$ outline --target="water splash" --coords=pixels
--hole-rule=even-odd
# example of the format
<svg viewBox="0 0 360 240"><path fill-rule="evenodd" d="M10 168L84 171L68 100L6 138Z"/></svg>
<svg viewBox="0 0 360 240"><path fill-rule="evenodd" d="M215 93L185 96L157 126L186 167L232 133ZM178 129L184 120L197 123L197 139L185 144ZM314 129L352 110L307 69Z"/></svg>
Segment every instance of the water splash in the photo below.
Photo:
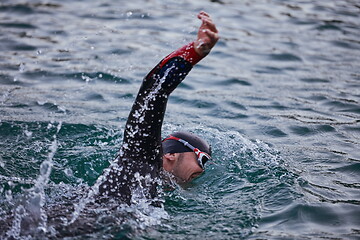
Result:
<svg viewBox="0 0 360 240"><path fill-rule="evenodd" d="M82 80L83 80L87 83L91 82L92 81L94 80L92 78L88 76L83 73L81 75Z"/></svg>
<svg viewBox="0 0 360 240"><path fill-rule="evenodd" d="M49 151L47 159L42 162L40 166L40 173L32 188L25 190L19 205L14 209L12 225L5 235L5 239L27 239L35 236L40 238L46 234L48 230L47 225L47 215L44 208L46 199L45 189L50 179L50 175L53 165L53 159L58 147L56 135L60 131L62 123L60 122L57 127L56 134L53 136L54 138L49 147Z"/></svg>

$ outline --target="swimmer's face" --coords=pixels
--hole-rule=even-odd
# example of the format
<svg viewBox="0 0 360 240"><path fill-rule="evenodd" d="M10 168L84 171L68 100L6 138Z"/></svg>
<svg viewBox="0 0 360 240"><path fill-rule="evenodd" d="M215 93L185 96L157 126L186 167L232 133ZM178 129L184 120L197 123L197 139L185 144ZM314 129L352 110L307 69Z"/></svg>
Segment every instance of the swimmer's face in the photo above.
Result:
<svg viewBox="0 0 360 240"><path fill-rule="evenodd" d="M198 165L196 154L193 152L186 152L182 153L179 153L167 154L164 156L163 165L165 170L172 173L176 178L179 182L189 182L199 176L203 173L203 169ZM168 159L171 158L170 160Z"/></svg>

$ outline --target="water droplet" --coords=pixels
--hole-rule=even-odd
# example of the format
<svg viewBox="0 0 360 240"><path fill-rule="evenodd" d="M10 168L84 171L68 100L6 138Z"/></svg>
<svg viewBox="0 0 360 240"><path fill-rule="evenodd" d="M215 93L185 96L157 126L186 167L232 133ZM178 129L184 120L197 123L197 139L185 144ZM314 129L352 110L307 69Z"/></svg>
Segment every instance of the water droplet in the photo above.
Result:
<svg viewBox="0 0 360 240"><path fill-rule="evenodd" d="M5 197L7 201L12 201L12 191L11 190L7 190L5 193Z"/></svg>
<svg viewBox="0 0 360 240"><path fill-rule="evenodd" d="M24 132L27 137L31 137L33 133L33 132L26 130L24 130Z"/></svg>
<svg viewBox="0 0 360 240"><path fill-rule="evenodd" d="M0 167L3 168L4 168L5 164L1 156L0 157Z"/></svg>
<svg viewBox="0 0 360 240"><path fill-rule="evenodd" d="M37 228L38 234L45 234L47 231L45 227L41 226Z"/></svg>
<svg viewBox="0 0 360 240"><path fill-rule="evenodd" d="M86 81L84 82L90 82L92 79L89 77L83 74L82 74L81 78L84 80Z"/></svg>
<svg viewBox="0 0 360 240"><path fill-rule="evenodd" d="M64 113L66 113L66 108L62 106L57 106L58 110Z"/></svg>
<svg viewBox="0 0 360 240"><path fill-rule="evenodd" d="M48 175L48 173L49 173L51 169L51 165L50 162L45 161L41 164L40 169L40 174L43 175Z"/></svg>
<svg viewBox="0 0 360 240"><path fill-rule="evenodd" d="M130 17L134 14L130 11L126 13L127 18L128 17Z"/></svg>
<svg viewBox="0 0 360 240"><path fill-rule="evenodd" d="M25 70L26 70L24 62L23 64L22 62L19 66L19 72L23 73Z"/></svg>
<svg viewBox="0 0 360 240"><path fill-rule="evenodd" d="M72 177L73 175L73 171L69 168L68 168L64 170L64 173L67 175L65 176Z"/></svg>

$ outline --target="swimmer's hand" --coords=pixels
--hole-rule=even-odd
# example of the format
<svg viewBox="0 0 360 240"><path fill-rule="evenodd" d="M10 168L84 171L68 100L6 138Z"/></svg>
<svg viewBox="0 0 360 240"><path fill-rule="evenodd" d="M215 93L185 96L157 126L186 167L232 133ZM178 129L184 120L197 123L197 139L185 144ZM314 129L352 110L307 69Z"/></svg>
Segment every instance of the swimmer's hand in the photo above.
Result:
<svg viewBox="0 0 360 240"><path fill-rule="evenodd" d="M213 23L211 18L207 12L201 11L197 16L201 21L202 19L202 23L198 31L197 38L197 39L194 43L194 47L196 52L201 56L203 57L207 55L214 46L218 40L219 39L218 32L214 23Z"/></svg>

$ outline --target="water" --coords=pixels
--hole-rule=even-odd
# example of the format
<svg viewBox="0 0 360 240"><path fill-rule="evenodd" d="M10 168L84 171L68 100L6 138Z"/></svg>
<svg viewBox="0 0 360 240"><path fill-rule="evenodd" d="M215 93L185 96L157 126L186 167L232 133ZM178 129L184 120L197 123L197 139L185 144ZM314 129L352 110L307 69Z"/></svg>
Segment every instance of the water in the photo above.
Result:
<svg viewBox="0 0 360 240"><path fill-rule="evenodd" d="M288 0L222 1L54 1L5 1L0 2L0 220L0 238L17 238L122 239L360 239L360 150L360 3L354 0L312 1ZM97 206L90 202L85 210L76 212L87 197L87 186L92 185L116 154L121 143L123 127L143 76L163 57L173 50L194 39L199 23L195 16L199 10L206 10L213 16L222 38L210 55L194 68L185 81L171 96L162 135L181 129L190 130L203 135L213 146L214 159L202 176L186 186L163 192L164 208L152 208L140 199L137 206ZM73 216L77 216L74 224L70 224Z"/></svg>

